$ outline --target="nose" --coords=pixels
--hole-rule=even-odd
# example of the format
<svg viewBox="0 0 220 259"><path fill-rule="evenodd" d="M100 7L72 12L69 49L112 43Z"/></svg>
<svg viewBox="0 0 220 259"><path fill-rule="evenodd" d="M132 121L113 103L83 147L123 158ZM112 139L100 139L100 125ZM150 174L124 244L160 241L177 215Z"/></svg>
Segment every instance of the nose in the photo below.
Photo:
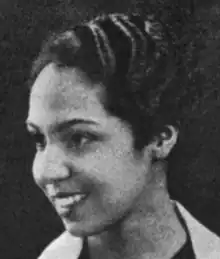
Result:
<svg viewBox="0 0 220 259"><path fill-rule="evenodd" d="M56 182L63 181L67 179L71 176L71 163L68 158L67 154L64 153L61 148L54 146L50 146L45 149L42 153L38 154L36 154L35 160L33 166L33 172L34 178L37 183L37 184L45 186L45 185Z"/></svg>

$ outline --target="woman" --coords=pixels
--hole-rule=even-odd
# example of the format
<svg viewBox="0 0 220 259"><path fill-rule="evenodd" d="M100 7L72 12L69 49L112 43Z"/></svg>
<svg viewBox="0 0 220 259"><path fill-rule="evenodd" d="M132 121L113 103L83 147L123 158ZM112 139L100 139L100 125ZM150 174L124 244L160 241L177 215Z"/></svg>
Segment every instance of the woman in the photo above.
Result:
<svg viewBox="0 0 220 259"><path fill-rule="evenodd" d="M46 248L39 258L60 258L64 259L87 258L124 258L128 259L151 258L163 259L172 258L219 258L220 250L220 240L192 217L179 203L172 201L167 190L166 176L167 168L165 161L176 144L181 126L180 96L182 91L177 82L173 49L168 35L166 35L162 25L151 16L145 21L137 15L110 14L98 17L91 21L55 34L47 41L34 65L33 70L27 126L36 143L37 150L33 165L33 174L36 182L54 206L65 227L66 231Z"/></svg>

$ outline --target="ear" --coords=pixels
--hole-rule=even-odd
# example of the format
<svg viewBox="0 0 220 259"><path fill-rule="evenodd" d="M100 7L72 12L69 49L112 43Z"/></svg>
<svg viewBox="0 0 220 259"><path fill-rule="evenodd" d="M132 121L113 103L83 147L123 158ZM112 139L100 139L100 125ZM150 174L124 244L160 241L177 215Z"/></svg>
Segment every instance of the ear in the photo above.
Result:
<svg viewBox="0 0 220 259"><path fill-rule="evenodd" d="M153 141L151 146L153 154L154 154L155 158L159 159L163 159L167 157L175 145L177 141L178 135L178 130L174 127L169 125L168 127L167 125L164 131L160 133L160 135L155 137L154 141Z"/></svg>

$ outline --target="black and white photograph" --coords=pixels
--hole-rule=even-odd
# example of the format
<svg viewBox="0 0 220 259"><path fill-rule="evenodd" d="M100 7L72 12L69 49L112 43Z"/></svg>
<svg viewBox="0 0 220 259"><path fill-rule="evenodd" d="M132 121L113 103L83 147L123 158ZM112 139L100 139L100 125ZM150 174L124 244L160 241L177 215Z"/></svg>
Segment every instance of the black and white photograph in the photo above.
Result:
<svg viewBox="0 0 220 259"><path fill-rule="evenodd" d="M220 259L220 2L216 0L111 0L32 0L0 0L0 7L0 61L1 65L0 88L0 240L0 258L7 259Z"/></svg>

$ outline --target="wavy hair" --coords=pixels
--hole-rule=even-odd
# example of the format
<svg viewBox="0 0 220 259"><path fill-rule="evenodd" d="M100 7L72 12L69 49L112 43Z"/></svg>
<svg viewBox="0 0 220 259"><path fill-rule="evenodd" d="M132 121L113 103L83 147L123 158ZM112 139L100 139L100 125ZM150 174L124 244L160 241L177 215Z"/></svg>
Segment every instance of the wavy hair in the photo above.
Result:
<svg viewBox="0 0 220 259"><path fill-rule="evenodd" d="M55 63L59 69L68 68L77 68L83 72L92 83L101 83L105 90L105 100L103 104L105 108L109 113L118 117L127 123L131 128L134 135L135 144L135 148L140 150L151 140L154 135L161 131L164 126L168 124L179 126L181 119L181 115L179 107L180 94L181 90L177 82L177 74L178 68L175 61L175 51L165 26L152 15L148 15L146 19L136 14L126 15L118 13L111 13L111 14L99 16L89 21L78 25L72 28L65 28L58 32L52 34L43 44L40 54L34 62L31 75L30 85L32 85L41 71L50 63Z"/></svg>

